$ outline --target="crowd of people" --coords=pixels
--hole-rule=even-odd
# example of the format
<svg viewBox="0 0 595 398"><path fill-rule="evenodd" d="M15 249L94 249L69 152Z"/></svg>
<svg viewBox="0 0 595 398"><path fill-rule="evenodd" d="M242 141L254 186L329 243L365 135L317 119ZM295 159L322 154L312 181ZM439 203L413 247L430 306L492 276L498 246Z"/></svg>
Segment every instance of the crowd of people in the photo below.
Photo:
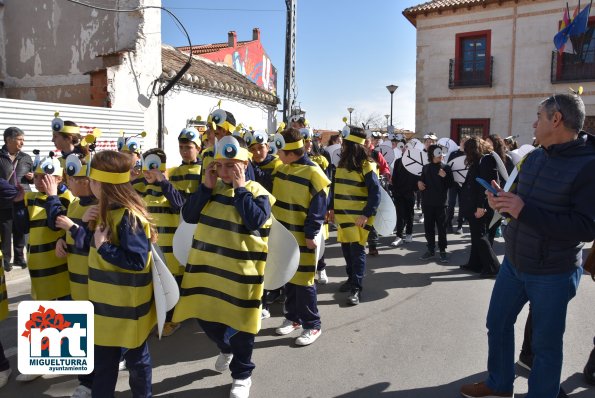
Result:
<svg viewBox="0 0 595 398"><path fill-rule="evenodd" d="M509 153L516 148L515 138L462 136L455 147L440 145L434 133L423 135L422 167L417 171L410 169L407 155L413 143L393 132L385 137L351 124L329 137L326 147L341 146L336 160L303 118L292 119L290 126L281 125L276 134L238 129L233 113L215 108L204 123L183 129L178 138L182 165L168 169L166 152L158 148L142 151L138 135L121 136L117 151L94 151L95 130L86 135L74 121L62 121L58 114L52 122L52 140L59 152L33 158L21 151L25 133L16 127L6 128L0 158L0 226L4 272L10 272L13 266L29 269L33 300L91 300L95 309L95 364L93 373L81 376L73 397L113 397L119 369L129 368L132 396L151 397L151 358L147 340L157 321L150 267L154 255L160 255L179 286L180 300L166 315L162 336L172 336L186 319L194 319L220 352L214 370L232 372L231 397L249 397L254 340L274 301L284 302L284 320L275 330L278 336L300 331L294 344L307 347L322 335L322 323L317 304L316 283L327 284L325 257L317 255L321 240L335 227L345 262L346 279L339 289L351 306L363 300L366 255L380 256L375 221L386 188L396 213L393 248L412 242L416 201L418 197L427 248L419 258L448 264L448 234L461 234L464 222L468 223L472 242L469 259L459 268L496 281L488 314L489 380L461 388L464 397L512 397L514 342L513 327L516 316L528 300L530 311L520 363L532 369L528 397L558 398L562 357L562 339L567 303L575 295L582 270L582 243L595 239L595 178L595 138L583 132L584 106L578 94L554 95L540 103L535 129L536 149L515 164ZM266 291L263 284L269 248L269 236L275 220L293 235L300 255L297 269L283 286ZM181 221L195 225L187 260L181 262L174 249L174 235ZM507 253L501 265L492 247L496 234L504 233ZM8 382L11 371L0 344L0 388ZM7 316L7 294L2 272L0 295L0 320ZM584 371L588 382L595 384L595 348ZM456 181L453 161L464 157L464 170L455 170L464 177ZM395 161L388 163L379 148L393 148ZM478 177L492 184L495 193L490 193L476 181ZM31 381L39 376L20 374L17 381ZM23 248L28 233L27 258Z"/></svg>

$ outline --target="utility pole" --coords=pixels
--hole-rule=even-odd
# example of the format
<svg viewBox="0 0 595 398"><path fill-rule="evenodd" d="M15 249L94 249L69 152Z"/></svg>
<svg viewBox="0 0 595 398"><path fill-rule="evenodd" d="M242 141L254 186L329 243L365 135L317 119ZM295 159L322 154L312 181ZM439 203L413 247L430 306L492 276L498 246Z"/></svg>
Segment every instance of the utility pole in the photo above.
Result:
<svg viewBox="0 0 595 398"><path fill-rule="evenodd" d="M283 121L287 124L289 124L289 120L296 98L295 74L296 52L296 29L297 7L297 0L285 0L287 9L286 34L285 59L284 80L283 118Z"/></svg>

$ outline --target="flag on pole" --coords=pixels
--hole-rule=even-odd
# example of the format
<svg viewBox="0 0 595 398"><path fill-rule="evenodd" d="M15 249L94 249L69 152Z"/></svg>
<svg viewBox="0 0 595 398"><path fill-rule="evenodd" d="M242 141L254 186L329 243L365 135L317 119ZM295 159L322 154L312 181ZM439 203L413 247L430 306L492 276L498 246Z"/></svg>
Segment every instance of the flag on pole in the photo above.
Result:
<svg viewBox="0 0 595 398"><path fill-rule="evenodd" d="M579 36L587 31L589 15L590 13L591 4L589 4L572 20L571 24L571 28L569 31L569 36Z"/></svg>

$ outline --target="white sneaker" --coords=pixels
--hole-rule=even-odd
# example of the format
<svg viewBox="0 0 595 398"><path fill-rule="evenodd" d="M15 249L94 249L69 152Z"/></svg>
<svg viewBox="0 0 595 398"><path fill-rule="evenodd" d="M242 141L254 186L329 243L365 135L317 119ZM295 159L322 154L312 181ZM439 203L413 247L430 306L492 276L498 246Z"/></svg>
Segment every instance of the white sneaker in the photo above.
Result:
<svg viewBox="0 0 595 398"><path fill-rule="evenodd" d="M0 372L0 388L4 387L8 382L10 376L12 372L12 369L8 369Z"/></svg>
<svg viewBox="0 0 595 398"><path fill-rule="evenodd" d="M233 354L231 353L220 353L215 363L215 370L218 372L222 373L228 370L229 369L229 365L231 362L233 358Z"/></svg>
<svg viewBox="0 0 595 398"><path fill-rule="evenodd" d="M318 271L318 283L322 285L324 285L328 283L328 278L325 269Z"/></svg>
<svg viewBox="0 0 595 398"><path fill-rule="evenodd" d="M34 380L42 376L43 375L33 374L20 374L16 377L16 381L23 382L29 382Z"/></svg>
<svg viewBox="0 0 595 398"><path fill-rule="evenodd" d="M406 235L405 240L406 243L410 243L414 240L413 239L411 234L407 234L409 235Z"/></svg>
<svg viewBox="0 0 595 398"><path fill-rule="evenodd" d="M269 310L263 308L261 312L261 319L265 319L270 318L271 315Z"/></svg>
<svg viewBox="0 0 595 398"><path fill-rule="evenodd" d="M91 389L85 386L81 385L79 385L74 391L71 397L72 398L91 398L92 394Z"/></svg>
<svg viewBox="0 0 595 398"><path fill-rule="evenodd" d="M459 228L456 230L456 234L463 234L463 228L461 228L463 227Z"/></svg>
<svg viewBox="0 0 595 398"><path fill-rule="evenodd" d="M424 216L421 216L418 221L420 223L424 223Z"/></svg>
<svg viewBox="0 0 595 398"><path fill-rule="evenodd" d="M302 327L301 326L301 325L290 320L286 319L285 318L282 324L282 325L275 330L278 335L286 335Z"/></svg>
<svg viewBox="0 0 595 398"><path fill-rule="evenodd" d="M316 341L321 334L321 330L319 329L304 329L302 333L295 341L296 344L302 346L306 346L311 344Z"/></svg>
<svg viewBox="0 0 595 398"><path fill-rule="evenodd" d="M397 237L390 245L393 247L397 247L403 243L403 239L399 237Z"/></svg>
<svg viewBox="0 0 595 398"><path fill-rule="evenodd" d="M118 366L119 371L123 371L127 369L126 366L126 362L127 361L123 360L119 362L119 368Z"/></svg>
<svg viewBox="0 0 595 398"><path fill-rule="evenodd" d="M230 393L230 398L248 398L251 385L251 376L246 379L233 379L232 387Z"/></svg>

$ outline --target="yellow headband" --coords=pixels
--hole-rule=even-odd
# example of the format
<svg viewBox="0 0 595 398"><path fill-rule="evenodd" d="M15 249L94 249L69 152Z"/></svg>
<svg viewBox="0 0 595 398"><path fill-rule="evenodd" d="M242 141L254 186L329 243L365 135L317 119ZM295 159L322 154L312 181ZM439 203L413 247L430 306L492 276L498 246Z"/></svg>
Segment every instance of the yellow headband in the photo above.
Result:
<svg viewBox="0 0 595 398"><path fill-rule="evenodd" d="M60 130L59 132L69 134L80 134L80 127L76 126L63 126Z"/></svg>
<svg viewBox="0 0 595 398"><path fill-rule="evenodd" d="M350 134L344 139L358 144L363 145L365 144L365 138L358 137L352 134Z"/></svg>
<svg viewBox="0 0 595 398"><path fill-rule="evenodd" d="M129 171L121 173L111 172L102 171L91 167L89 178L99 182L105 183L116 184L122 184L130 182L130 173Z"/></svg>
<svg viewBox="0 0 595 398"><path fill-rule="evenodd" d="M250 159L251 155L246 148L240 148L242 147L238 148L238 152L234 157L230 158L224 157L221 153L217 152L215 156L215 160L226 160L224 159L243 161L247 161Z"/></svg>
<svg viewBox="0 0 595 398"><path fill-rule="evenodd" d="M283 150L293 150L301 148L304 146L304 141L302 140L301 140L294 142L290 143L286 143L282 149Z"/></svg>

